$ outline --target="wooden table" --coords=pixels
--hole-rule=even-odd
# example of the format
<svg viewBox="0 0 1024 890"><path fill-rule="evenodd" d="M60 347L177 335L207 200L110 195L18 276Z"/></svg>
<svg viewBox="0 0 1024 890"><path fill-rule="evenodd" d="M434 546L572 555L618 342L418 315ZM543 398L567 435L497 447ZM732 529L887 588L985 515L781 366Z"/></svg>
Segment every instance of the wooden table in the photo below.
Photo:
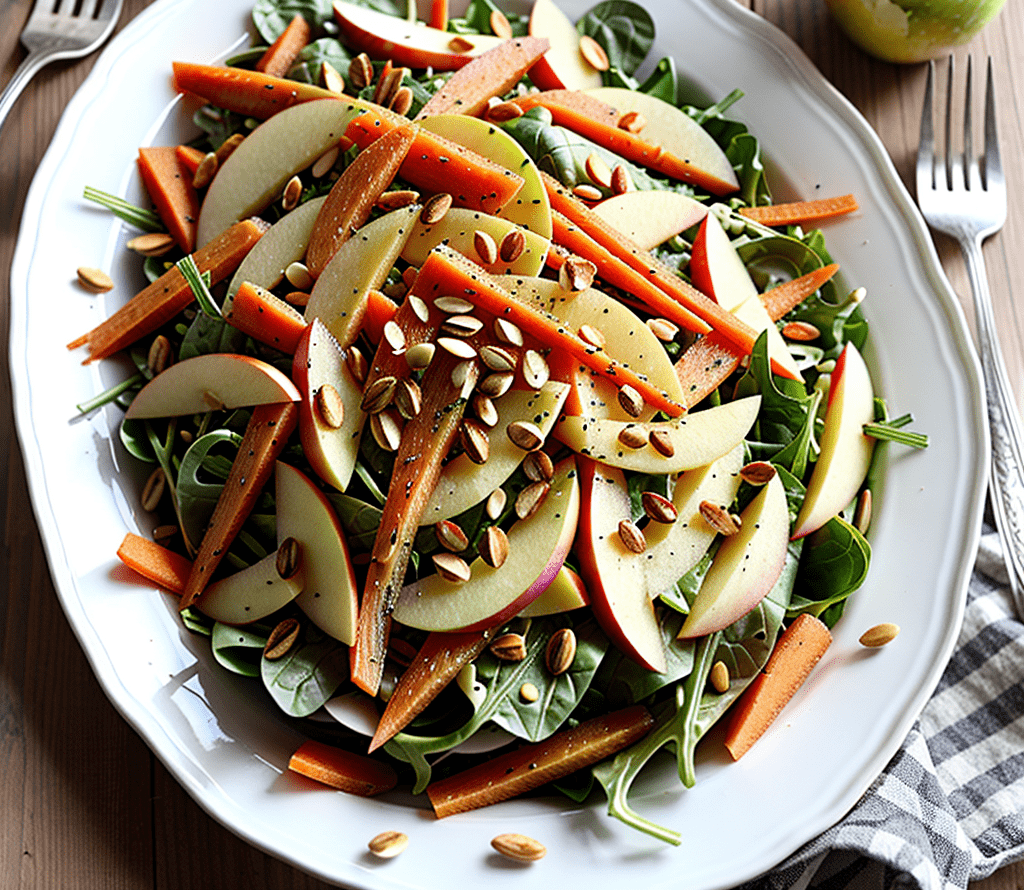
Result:
<svg viewBox="0 0 1024 890"><path fill-rule="evenodd" d="M8 593L0 603L0 887L19 888L98 890L217 887L223 890L288 887L303 890L328 886L251 848L211 819L190 799L111 706L94 678L58 604L35 525L13 427L10 384L7 373L0 374L0 477L4 538L0 577ZM841 34L820 0L743 0L795 39L829 80L857 106L880 135L910 190L926 67L882 64L863 54ZM956 55L960 63L969 51L980 59L991 53L1000 78L998 99L1003 155L1011 197L1008 224L986 247L994 301L1012 379L1020 397L1024 390L1024 309L1014 306L1013 295L1024 298L1024 118L1024 80L1011 81L1009 71L1024 71L1024 5L1010 2L994 25ZM6 368L8 274L24 199L34 171L51 138L62 109L91 67L91 59L47 67L27 88L0 135L0 347ZM0 32L0 83L6 83L24 53L16 41L32 0L6 0ZM956 246L940 239L939 248L946 271L971 314L966 278ZM1010 866L975 886L980 890L1009 890L1024 878L1024 866ZM147 5L149 0L126 0L122 26Z"/></svg>

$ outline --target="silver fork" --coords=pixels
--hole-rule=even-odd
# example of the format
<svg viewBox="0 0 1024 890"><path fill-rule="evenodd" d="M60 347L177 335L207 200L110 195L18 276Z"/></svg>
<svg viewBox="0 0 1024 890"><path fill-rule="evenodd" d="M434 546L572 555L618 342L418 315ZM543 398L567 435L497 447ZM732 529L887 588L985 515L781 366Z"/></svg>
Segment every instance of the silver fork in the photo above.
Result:
<svg viewBox="0 0 1024 890"><path fill-rule="evenodd" d="M21 43L29 52L0 96L0 130L15 101L32 77L44 66L52 61L82 57L94 51L110 36L119 16L124 0L36 0L21 36Z"/></svg>
<svg viewBox="0 0 1024 890"><path fill-rule="evenodd" d="M1020 420L998 339L981 247L984 239L998 231L1007 219L1007 191L1000 161L996 124L992 60L988 59L984 116L984 151L980 163L974 153L972 135L972 70L968 57L962 158L950 148L953 64L950 56L944 134L946 147L944 164L936 160L932 107L935 75L934 61L929 65L916 170L917 200L928 225L957 239L962 250L974 299L978 343L984 378L992 449L989 476L989 494L1004 554L1018 617L1024 617L1024 465Z"/></svg>

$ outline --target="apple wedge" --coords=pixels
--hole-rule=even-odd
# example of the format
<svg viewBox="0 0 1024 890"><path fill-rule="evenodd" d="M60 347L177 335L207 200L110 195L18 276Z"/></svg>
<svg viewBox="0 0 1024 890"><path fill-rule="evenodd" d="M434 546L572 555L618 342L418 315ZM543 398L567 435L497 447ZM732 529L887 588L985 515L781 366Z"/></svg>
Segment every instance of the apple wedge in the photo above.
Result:
<svg viewBox="0 0 1024 890"><path fill-rule="evenodd" d="M492 568L479 558L471 564L471 578L463 584L450 583L436 574L403 588L392 617L401 624L429 631L461 631L482 630L500 623L518 614L547 588L562 566L572 544L579 516L580 494L575 460L570 458L557 465L547 494L533 515L514 524L508 533L509 555L500 568Z"/></svg>
<svg viewBox="0 0 1024 890"><path fill-rule="evenodd" d="M581 90L599 88L602 83L601 73L585 59L580 49L580 35L571 19L551 0L535 0L530 13L528 31L531 36L547 37L551 43L551 47L541 60L534 64L529 73L530 78L541 90L560 89L574 89Z"/></svg>
<svg viewBox="0 0 1024 890"><path fill-rule="evenodd" d="M318 317L341 346L348 347L358 334L368 292L381 287L412 232L421 206L414 204L388 213L366 224L343 243L317 278L304 311L307 322Z"/></svg>
<svg viewBox="0 0 1024 890"><path fill-rule="evenodd" d="M760 396L752 396L664 421L631 422L562 415L554 426L553 436L578 453L608 465L637 472L663 474L680 472L708 464L730 451L743 440L755 421L760 405ZM642 443L639 447L631 447L622 441L631 437ZM660 443L660 451L651 441L652 433Z"/></svg>
<svg viewBox="0 0 1024 890"><path fill-rule="evenodd" d="M344 534L334 511L326 497L304 473L278 460L275 469L275 494L277 514L277 537L279 544L290 536L300 543L305 579L304 591L296 598L296 604L325 633L347 645L354 642L358 603L358 589Z"/></svg>
<svg viewBox="0 0 1024 890"><path fill-rule="evenodd" d="M293 378L301 394L298 426L304 454L319 477L339 491L344 491L349 484L358 455L360 439L366 418L361 406L363 395L362 389L353 376L343 351L319 319L313 319L300 340L293 359ZM324 411L324 387L331 387L338 397L336 403L343 407L338 417L336 406Z"/></svg>
<svg viewBox="0 0 1024 890"><path fill-rule="evenodd" d="M149 381L136 395L126 413L126 418L133 419L179 416L205 413L213 410L232 409L300 400L300 393L290 379L275 367L261 360L245 355L226 353L213 353L200 355L175 363Z"/></svg>
<svg viewBox="0 0 1024 890"><path fill-rule="evenodd" d="M615 108L621 113L636 112L646 122L638 134L645 142L662 147L657 169L706 188L714 194L727 194L739 188L738 180L729 159L710 135L686 113L657 97L640 91L617 87L601 87L586 90L587 94Z"/></svg>
<svg viewBox="0 0 1024 890"><path fill-rule="evenodd" d="M343 99L306 102L281 111L253 130L220 167L205 196L200 212L197 233L197 243L201 246L237 221L258 213L280 196L285 185L290 178L312 164L329 149L338 144L349 122L375 106L351 97Z"/></svg>
<svg viewBox="0 0 1024 890"><path fill-rule="evenodd" d="M714 213L708 213L702 221L693 245L690 264L691 280L696 287L711 296L724 308L759 332L767 331L769 356L775 371L796 380L803 380L798 366L765 306L745 266Z"/></svg>
<svg viewBox="0 0 1024 890"><path fill-rule="evenodd" d="M804 501L796 521L793 537L800 538L812 532L836 515L852 501L865 477L873 455L874 440L863 433L863 424L874 421L874 393L869 371L860 353L852 343L848 343L840 354L832 374L819 455L811 476Z"/></svg>
<svg viewBox="0 0 1024 890"><path fill-rule="evenodd" d="M490 435L488 459L482 464L475 463L463 452L447 463L442 470L436 486L423 515L422 524L428 525L457 515L484 500L507 480L521 463L526 452L512 442L504 432L511 422L525 420L536 423L542 436L547 436L558 417L568 389L567 385L550 379L538 390L511 390L495 402L498 418L494 429L501 432Z"/></svg>
<svg viewBox="0 0 1024 890"><path fill-rule="evenodd" d="M590 460L581 460L580 465L581 500L579 526L575 547L583 580L589 592L595 616L604 631L618 648L646 669L657 672L666 671L666 658L658 621L645 579L646 554L636 553L627 547L619 533L619 523L631 517L630 498L627 483L621 470Z"/></svg>
<svg viewBox="0 0 1024 890"><path fill-rule="evenodd" d="M273 224L242 261L230 282L222 308L223 315L230 313L232 298L244 281L272 291L282 280L287 267L294 262L301 261L305 253L312 227L324 198L316 198L302 204Z"/></svg>
<svg viewBox="0 0 1024 890"><path fill-rule="evenodd" d="M429 224L417 220L401 254L403 259L417 267L422 265L430 251L440 244L445 244L473 261L492 274L511 274L525 276L536 276L543 270L550 243L549 239L521 227L508 219L465 208L452 207L437 223ZM510 262L504 261L496 250L494 260L488 261L475 246L478 231L487 236L496 248L507 236L517 233L521 234L525 246L516 258Z"/></svg>
<svg viewBox="0 0 1024 890"><path fill-rule="evenodd" d="M531 603L518 614L520 618L540 617L567 612L590 605L590 597L582 578L564 564L549 586Z"/></svg>
<svg viewBox="0 0 1024 890"><path fill-rule="evenodd" d="M699 637L724 629L754 608L771 589L781 573L786 559L789 537L789 515L785 490L780 478L777 474L764 486L741 514L742 522L739 532L724 538L679 633L680 640Z"/></svg>
<svg viewBox="0 0 1024 890"><path fill-rule="evenodd" d="M275 551L256 563L209 585L198 602L198 608L207 616L217 621L228 624L244 624L259 620L275 612L297 597L303 590L305 580L300 551L298 567L289 577L283 577L279 570L279 553Z"/></svg>
<svg viewBox="0 0 1024 890"><path fill-rule="evenodd" d="M633 190L606 199L593 206L594 212L613 228L623 233L644 249L650 250L701 221L707 213L706 205L678 192L658 190Z"/></svg>
<svg viewBox="0 0 1024 890"><path fill-rule="evenodd" d="M502 43L505 39L490 35L471 35L465 40L472 45L465 48L457 41L454 33L380 12L365 6L360 6L340 0L335 0L333 5L335 18L342 36L348 44L376 59L390 59L395 65L416 68L432 67L439 72L459 69L473 58Z"/></svg>
<svg viewBox="0 0 1024 890"><path fill-rule="evenodd" d="M550 239L552 234L550 203L538 170L532 159L508 133L492 124L478 118L455 114L444 114L423 118L419 123L422 128L467 148L522 177L524 182L516 197L502 208L497 215L516 223L544 238Z"/></svg>

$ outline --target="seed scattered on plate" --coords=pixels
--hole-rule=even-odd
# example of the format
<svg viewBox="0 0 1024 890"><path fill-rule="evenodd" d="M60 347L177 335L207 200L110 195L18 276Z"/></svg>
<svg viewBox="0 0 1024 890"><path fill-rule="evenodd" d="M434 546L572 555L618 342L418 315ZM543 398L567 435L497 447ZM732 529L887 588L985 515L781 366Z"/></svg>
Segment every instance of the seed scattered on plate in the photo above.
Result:
<svg viewBox="0 0 1024 890"><path fill-rule="evenodd" d="M387 859L396 857L408 847L409 839L406 834L396 831L385 831L372 838L368 844L368 848L376 857Z"/></svg>
<svg viewBox="0 0 1024 890"><path fill-rule="evenodd" d="M522 834L509 833L500 835L492 839L491 846L499 853L511 859L522 862L536 861L544 857L547 851L543 844ZM525 699L523 692L529 684L524 684L520 694ZM536 692L536 687L532 688Z"/></svg>
<svg viewBox="0 0 1024 890"><path fill-rule="evenodd" d="M884 646L893 641L900 632L900 627L893 623L881 623L870 628L861 635L859 641L862 646L869 648L876 648Z"/></svg>
<svg viewBox="0 0 1024 890"><path fill-rule="evenodd" d="M114 286L114 282L108 274L97 268L81 266L77 270L77 274L79 282L85 289L93 293L103 293L112 290Z"/></svg>

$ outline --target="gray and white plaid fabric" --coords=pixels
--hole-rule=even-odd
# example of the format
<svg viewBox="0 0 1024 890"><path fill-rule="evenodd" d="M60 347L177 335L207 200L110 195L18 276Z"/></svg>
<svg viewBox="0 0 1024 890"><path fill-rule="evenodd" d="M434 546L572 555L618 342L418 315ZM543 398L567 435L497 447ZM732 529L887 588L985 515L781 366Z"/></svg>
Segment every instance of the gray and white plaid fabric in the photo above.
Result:
<svg viewBox="0 0 1024 890"><path fill-rule="evenodd" d="M970 586L963 627L953 654L937 688L901 748L878 779L846 817L765 876L745 886L744 890L853 890L920 887L924 890L957 890L1024 856L1024 624L1015 616L997 534L986 527Z"/></svg>

